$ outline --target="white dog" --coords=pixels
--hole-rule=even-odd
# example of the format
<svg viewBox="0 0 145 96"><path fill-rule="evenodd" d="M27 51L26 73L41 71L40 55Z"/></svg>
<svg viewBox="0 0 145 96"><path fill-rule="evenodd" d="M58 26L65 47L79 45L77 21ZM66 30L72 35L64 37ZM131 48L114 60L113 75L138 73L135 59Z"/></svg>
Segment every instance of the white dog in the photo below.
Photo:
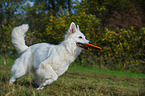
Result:
<svg viewBox="0 0 145 96"><path fill-rule="evenodd" d="M13 76L11 78L9 82L11 84L18 78L19 78L25 75L30 72L33 73L34 76L33 80L39 87L36 89L43 89L45 85L50 84L54 81L56 81L58 77L64 73L68 68L71 62L72 63L80 53L81 51L81 49L85 49L87 47L84 47L83 43L90 43L90 41L86 40L84 35L80 32L79 27L77 24L77 29L75 23L72 22L69 29L68 30L67 34L65 35L65 39L61 44L57 45L53 45L46 43L41 43L33 45L29 47L25 45L25 41L24 39L25 35L24 34L26 33L28 29L28 25L26 24L24 24L13 29L11 36L12 38L12 42L18 52L22 54L19 58L15 60L14 64L12 67L11 71Z"/></svg>

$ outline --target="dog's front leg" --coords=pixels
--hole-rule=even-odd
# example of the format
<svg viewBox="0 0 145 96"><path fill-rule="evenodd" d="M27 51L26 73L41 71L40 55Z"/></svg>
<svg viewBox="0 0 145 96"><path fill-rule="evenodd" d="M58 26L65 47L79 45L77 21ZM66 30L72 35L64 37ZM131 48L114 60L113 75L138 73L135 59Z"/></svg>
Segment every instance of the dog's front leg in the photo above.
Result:
<svg viewBox="0 0 145 96"><path fill-rule="evenodd" d="M41 90L45 87L43 85L46 79L44 78L41 82L40 86L36 89L39 90L41 89Z"/></svg>
<svg viewBox="0 0 145 96"><path fill-rule="evenodd" d="M40 85L37 89L37 90L45 88L43 87L47 85L47 84L51 84L52 82L57 80L58 76L51 66L49 64L43 63L39 66L41 66L39 70L38 68L39 72L40 75L42 79L43 78Z"/></svg>

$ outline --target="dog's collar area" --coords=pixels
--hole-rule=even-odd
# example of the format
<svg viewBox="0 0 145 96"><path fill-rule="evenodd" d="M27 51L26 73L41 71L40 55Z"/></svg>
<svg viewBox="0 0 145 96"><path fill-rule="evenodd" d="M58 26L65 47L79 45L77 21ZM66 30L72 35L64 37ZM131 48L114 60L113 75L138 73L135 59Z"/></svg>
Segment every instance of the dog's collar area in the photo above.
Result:
<svg viewBox="0 0 145 96"><path fill-rule="evenodd" d="M77 46L81 48L86 50L87 49L89 48L85 47L83 43L78 43L80 42L76 43Z"/></svg>

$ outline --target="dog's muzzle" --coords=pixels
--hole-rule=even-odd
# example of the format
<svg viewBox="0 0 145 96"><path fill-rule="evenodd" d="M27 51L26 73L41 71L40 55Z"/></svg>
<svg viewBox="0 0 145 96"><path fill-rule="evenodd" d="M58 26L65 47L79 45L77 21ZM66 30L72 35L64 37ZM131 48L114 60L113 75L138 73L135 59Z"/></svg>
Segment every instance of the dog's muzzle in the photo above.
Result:
<svg viewBox="0 0 145 96"><path fill-rule="evenodd" d="M78 42L76 45L81 48L87 50L88 48L83 45L85 44ZM89 44L92 44L91 40L90 42L89 40Z"/></svg>

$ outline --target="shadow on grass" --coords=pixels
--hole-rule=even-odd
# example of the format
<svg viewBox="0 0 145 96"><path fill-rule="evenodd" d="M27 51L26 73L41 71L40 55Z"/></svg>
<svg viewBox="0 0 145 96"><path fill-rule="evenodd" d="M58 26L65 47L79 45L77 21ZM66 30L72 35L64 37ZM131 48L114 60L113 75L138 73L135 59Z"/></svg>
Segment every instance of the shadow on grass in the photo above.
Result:
<svg viewBox="0 0 145 96"><path fill-rule="evenodd" d="M9 78L7 77L2 77L1 80L2 83L7 83L9 80Z"/></svg>
<svg viewBox="0 0 145 96"><path fill-rule="evenodd" d="M28 88L33 87L34 88L38 88L38 85L36 84L32 81L25 80L27 81L21 80L23 81L16 81L15 84L17 84L21 86L27 87Z"/></svg>

